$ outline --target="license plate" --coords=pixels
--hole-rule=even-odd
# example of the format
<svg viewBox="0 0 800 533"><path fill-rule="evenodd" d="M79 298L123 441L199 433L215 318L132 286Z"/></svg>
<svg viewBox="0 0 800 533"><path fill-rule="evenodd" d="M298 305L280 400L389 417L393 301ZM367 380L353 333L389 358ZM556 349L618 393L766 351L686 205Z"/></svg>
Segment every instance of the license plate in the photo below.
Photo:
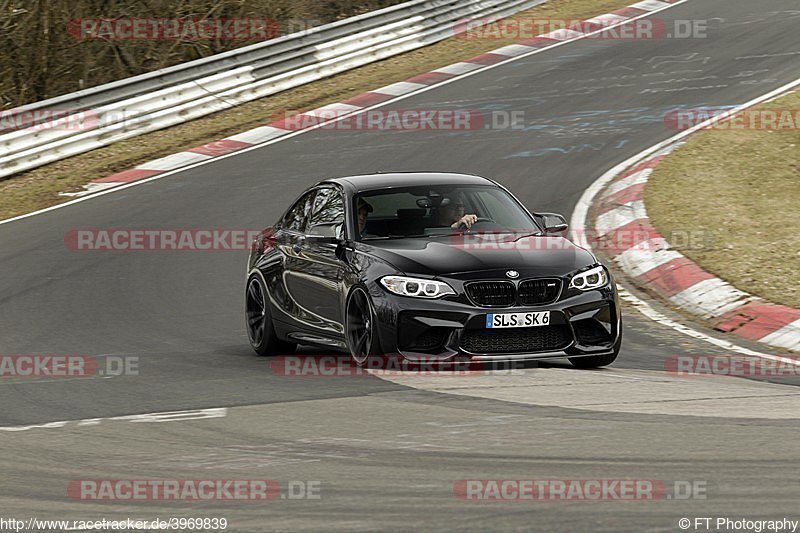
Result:
<svg viewBox="0 0 800 533"><path fill-rule="evenodd" d="M544 311L540 312L531 312L492 314L486 314L486 328L492 329L503 328L519 328L541 326L549 325L550 319L550 311Z"/></svg>

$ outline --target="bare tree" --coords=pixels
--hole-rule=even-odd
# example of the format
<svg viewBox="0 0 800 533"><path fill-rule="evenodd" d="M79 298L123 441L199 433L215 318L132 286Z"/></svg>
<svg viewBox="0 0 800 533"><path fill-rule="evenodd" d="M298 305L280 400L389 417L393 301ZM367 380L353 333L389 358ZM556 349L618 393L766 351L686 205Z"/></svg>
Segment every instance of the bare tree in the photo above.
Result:
<svg viewBox="0 0 800 533"><path fill-rule="evenodd" d="M5 109L71 92L244 46L256 42L231 39L156 39L126 40L96 36L92 38L81 32L81 19L265 19L274 20L282 32L301 29L303 24L325 23L397 3L401 0L348 0L334 1L312 0L0 0L0 109Z"/></svg>

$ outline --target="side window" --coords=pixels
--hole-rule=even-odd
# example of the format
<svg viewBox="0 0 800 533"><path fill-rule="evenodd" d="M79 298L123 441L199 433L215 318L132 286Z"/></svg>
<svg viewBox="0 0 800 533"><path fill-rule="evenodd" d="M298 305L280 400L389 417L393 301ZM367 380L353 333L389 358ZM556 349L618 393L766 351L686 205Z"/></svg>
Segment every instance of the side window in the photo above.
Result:
<svg viewBox="0 0 800 533"><path fill-rule="evenodd" d="M313 233L331 236L337 235L337 230L336 226L340 226L344 221L344 204L342 195L340 191L332 186L318 189L314 200L314 204L308 227L309 233Z"/></svg>
<svg viewBox="0 0 800 533"><path fill-rule="evenodd" d="M315 191L311 191L299 199L296 203L285 216L283 222L283 227L286 229L301 232L305 230L307 221L310 214L312 201Z"/></svg>
<svg viewBox="0 0 800 533"><path fill-rule="evenodd" d="M340 192L333 188L324 188L318 190L314 202L314 206L309 226L312 227L321 224L328 224L341 223L344 219L344 205L342 196Z"/></svg>

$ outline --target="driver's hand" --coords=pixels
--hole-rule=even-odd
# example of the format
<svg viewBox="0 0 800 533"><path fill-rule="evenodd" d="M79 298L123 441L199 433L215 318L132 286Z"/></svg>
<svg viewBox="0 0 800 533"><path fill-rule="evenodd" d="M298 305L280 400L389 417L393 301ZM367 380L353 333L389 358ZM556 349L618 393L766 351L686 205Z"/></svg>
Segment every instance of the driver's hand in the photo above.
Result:
<svg viewBox="0 0 800 533"><path fill-rule="evenodd" d="M478 218L477 215L471 214L467 214L462 217L451 226L451 227L456 229L462 225L463 225L468 229L470 229L472 225L476 222Z"/></svg>

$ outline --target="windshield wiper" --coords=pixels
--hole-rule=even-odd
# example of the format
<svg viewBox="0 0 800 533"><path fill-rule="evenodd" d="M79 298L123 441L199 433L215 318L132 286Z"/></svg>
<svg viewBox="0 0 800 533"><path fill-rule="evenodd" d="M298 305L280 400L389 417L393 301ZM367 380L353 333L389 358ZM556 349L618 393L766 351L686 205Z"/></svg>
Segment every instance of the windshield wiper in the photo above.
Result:
<svg viewBox="0 0 800 533"><path fill-rule="evenodd" d="M365 237L360 241L381 240L389 240L411 238L432 238L449 237L462 236L466 234L473 235L497 235L506 234L515 236L515 240L531 236L541 236L542 232L533 232L522 234L518 234L511 231L498 231L469 233L467 230L447 233L413 234L415 235L397 235Z"/></svg>
<svg viewBox="0 0 800 533"><path fill-rule="evenodd" d="M398 239L413 238L424 237L424 235L390 235L386 236L379 236L363 237L360 241L381 240L393 240Z"/></svg>
<svg viewBox="0 0 800 533"><path fill-rule="evenodd" d="M467 231L460 231L462 232L450 233L440 233L425 235L431 237L449 236L474 235L500 235L504 234L513 235L517 239L532 236L539 236L543 234L540 232L533 232L521 234L516 233L512 231L500 231L480 232L470 233Z"/></svg>
<svg viewBox="0 0 800 533"><path fill-rule="evenodd" d="M464 234L464 232L457 232L453 233L435 233L425 234L424 237L445 237L460 236Z"/></svg>

